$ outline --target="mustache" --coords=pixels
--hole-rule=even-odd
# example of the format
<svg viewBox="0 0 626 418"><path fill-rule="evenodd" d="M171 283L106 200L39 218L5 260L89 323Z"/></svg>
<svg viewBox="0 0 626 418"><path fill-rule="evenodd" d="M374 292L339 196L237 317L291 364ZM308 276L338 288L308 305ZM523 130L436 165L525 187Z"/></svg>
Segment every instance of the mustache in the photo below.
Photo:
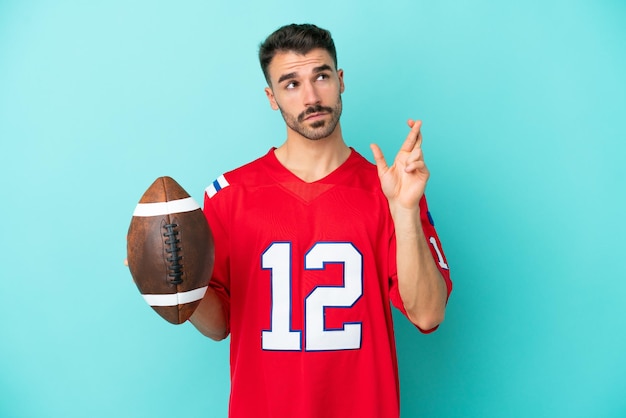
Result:
<svg viewBox="0 0 626 418"><path fill-rule="evenodd" d="M315 105L317 106L313 106L309 107L299 115L298 116L298 121L301 122L305 119L308 115L316 113L332 113L333 109L329 107L327 107L320 105Z"/></svg>

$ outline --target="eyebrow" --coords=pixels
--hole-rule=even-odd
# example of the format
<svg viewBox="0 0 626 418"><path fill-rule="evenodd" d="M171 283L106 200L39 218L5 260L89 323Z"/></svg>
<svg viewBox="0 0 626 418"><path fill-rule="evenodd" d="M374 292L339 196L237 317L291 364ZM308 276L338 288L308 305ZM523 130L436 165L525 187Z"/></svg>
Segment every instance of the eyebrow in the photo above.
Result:
<svg viewBox="0 0 626 418"><path fill-rule="evenodd" d="M278 80L278 84L286 80L296 78L297 74L297 72L292 72L290 73L284 74L280 76ZM323 64L323 65L313 68L313 73L316 74L325 71L333 70L332 69L328 64Z"/></svg>

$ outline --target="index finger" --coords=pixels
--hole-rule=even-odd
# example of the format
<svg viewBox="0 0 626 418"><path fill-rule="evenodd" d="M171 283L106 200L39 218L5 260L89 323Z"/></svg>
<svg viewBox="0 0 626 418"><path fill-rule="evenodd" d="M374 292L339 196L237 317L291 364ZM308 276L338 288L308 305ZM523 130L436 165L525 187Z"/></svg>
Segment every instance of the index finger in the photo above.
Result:
<svg viewBox="0 0 626 418"><path fill-rule="evenodd" d="M422 124L421 120L414 121L411 119L409 119L408 123L411 129L401 148L401 151L411 152L415 147L416 145L421 146L421 136L420 131Z"/></svg>

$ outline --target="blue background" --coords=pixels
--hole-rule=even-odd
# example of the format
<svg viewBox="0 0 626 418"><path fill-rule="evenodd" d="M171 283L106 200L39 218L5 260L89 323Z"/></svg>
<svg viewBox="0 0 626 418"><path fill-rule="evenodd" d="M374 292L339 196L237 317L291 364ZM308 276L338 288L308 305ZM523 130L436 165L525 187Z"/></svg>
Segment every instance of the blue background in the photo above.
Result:
<svg viewBox="0 0 626 418"><path fill-rule="evenodd" d="M275 28L290 22L312 22L332 30L345 76L343 129L346 141L370 159L369 142L378 142L390 159L407 133L406 118L422 118L426 160L432 173L427 192L431 209L451 267L455 287L443 326L433 335L423 336L396 314L403 417L626 417L626 270L624 266L625 206L624 124L626 113L626 3L619 1L326 1L311 2L275 1L0 1L0 176L2 196L0 339L0 417L226 417L229 388L228 345L203 338L191 325L172 326L159 318L142 300L124 264L127 227L139 196L158 175L174 176L198 201L213 178L266 152L286 138L282 120L268 105L256 56L258 44Z"/></svg>

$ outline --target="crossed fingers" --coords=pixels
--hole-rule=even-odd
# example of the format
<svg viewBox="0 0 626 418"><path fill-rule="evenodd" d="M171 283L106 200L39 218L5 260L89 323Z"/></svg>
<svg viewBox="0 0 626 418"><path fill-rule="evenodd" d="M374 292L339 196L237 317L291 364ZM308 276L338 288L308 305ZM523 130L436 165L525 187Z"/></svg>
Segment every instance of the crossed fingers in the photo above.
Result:
<svg viewBox="0 0 626 418"><path fill-rule="evenodd" d="M411 128L409 133L401 148L401 152L398 154L398 158L404 159L404 171L409 173L425 169L425 165L421 146L422 144L422 137L421 130L422 122L409 119L407 123Z"/></svg>

